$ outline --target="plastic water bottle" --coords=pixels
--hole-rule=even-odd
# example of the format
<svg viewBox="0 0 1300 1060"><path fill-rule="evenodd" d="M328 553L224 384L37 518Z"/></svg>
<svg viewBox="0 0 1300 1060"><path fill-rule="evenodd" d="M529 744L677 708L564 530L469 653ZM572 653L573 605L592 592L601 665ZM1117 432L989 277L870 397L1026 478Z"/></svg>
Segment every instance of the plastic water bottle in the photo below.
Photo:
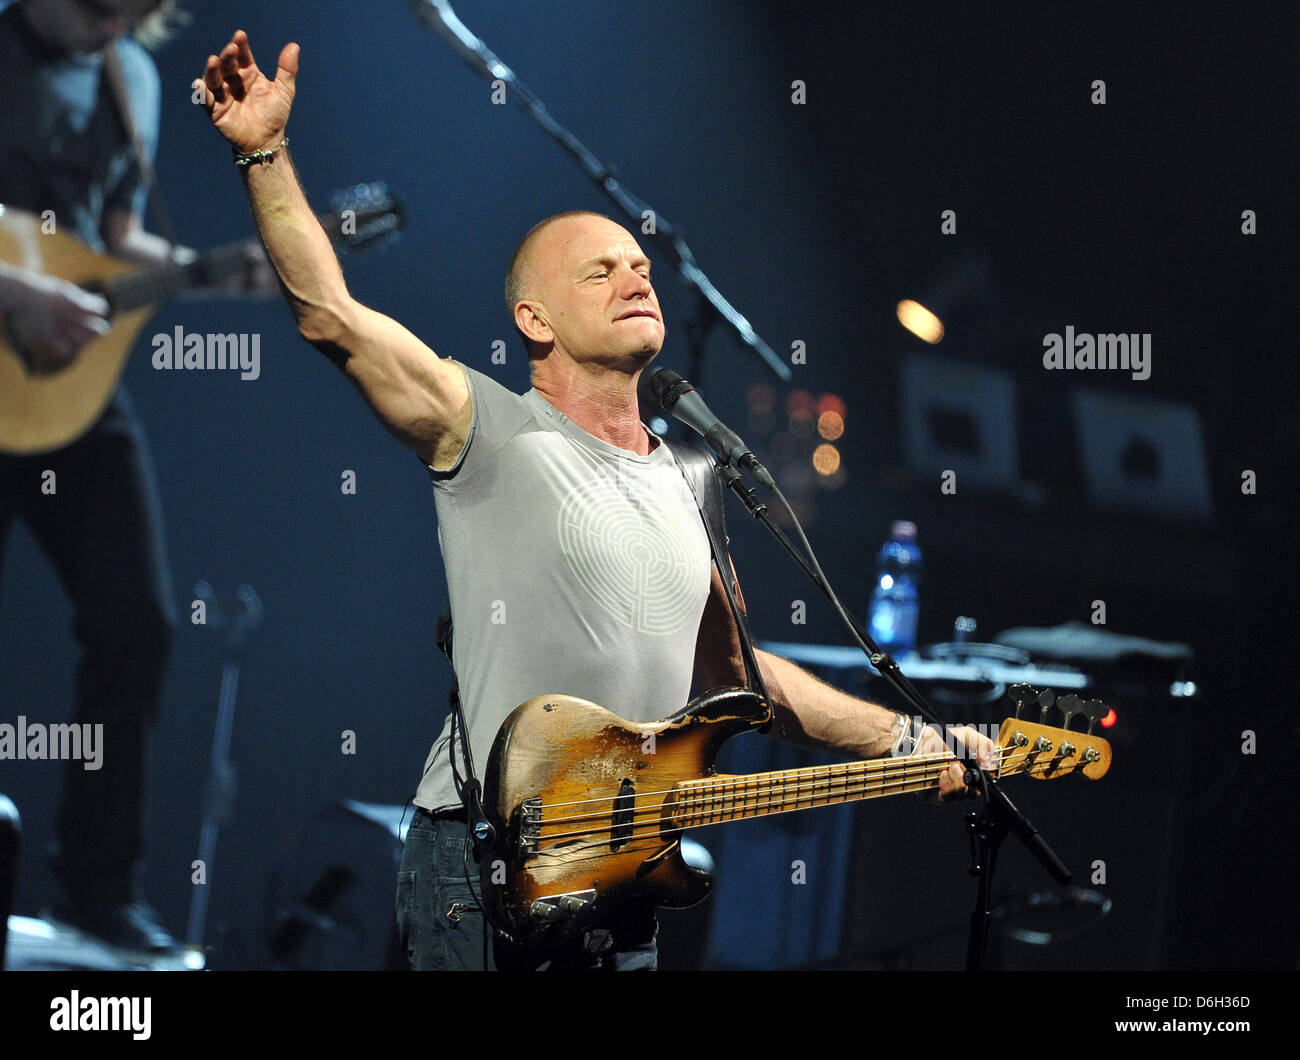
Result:
<svg viewBox="0 0 1300 1060"><path fill-rule="evenodd" d="M915 650L919 603L917 585L921 572L921 553L916 543L917 529L915 523L897 520L891 527L891 539L880 549L876 585L871 599L869 629L872 637L888 654L897 655Z"/></svg>

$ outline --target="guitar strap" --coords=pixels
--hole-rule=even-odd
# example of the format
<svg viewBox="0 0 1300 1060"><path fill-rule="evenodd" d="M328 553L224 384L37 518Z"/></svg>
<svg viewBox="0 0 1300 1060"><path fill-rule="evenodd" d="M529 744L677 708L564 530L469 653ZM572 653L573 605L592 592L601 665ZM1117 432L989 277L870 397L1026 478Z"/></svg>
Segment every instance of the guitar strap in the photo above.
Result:
<svg viewBox="0 0 1300 1060"><path fill-rule="evenodd" d="M729 541L725 527L723 487L713 458L698 446L661 439L676 463L691 492L702 519L714 561L720 573L727 598L737 626L749 689L758 693L770 710L770 700L759 668L745 614L738 602L738 588L728 549ZM468 776L466 783L457 788L472 820L482 819L481 798L482 789L474 768L452 655L453 629L449 601L446 597L437 623L435 639L452 668L452 681L448 700L453 714L453 729L458 729ZM449 751L455 778L454 746L456 735L453 731Z"/></svg>
<svg viewBox="0 0 1300 1060"><path fill-rule="evenodd" d="M690 488L704 525L714 561L719 571L730 608L737 627L742 655L746 671L748 689L759 694L770 711L771 700L767 692L756 657L744 609L739 604L739 590L729 552L729 539L726 533L723 486L714 458L697 445L664 441Z"/></svg>
<svg viewBox="0 0 1300 1060"><path fill-rule="evenodd" d="M149 194L149 204L153 206L155 219L162 235L174 248L177 244L174 230L160 190L157 187L156 173L150 160L131 109L125 76L116 44L112 44L104 49L104 77L110 88L119 118L130 142L144 184Z"/></svg>

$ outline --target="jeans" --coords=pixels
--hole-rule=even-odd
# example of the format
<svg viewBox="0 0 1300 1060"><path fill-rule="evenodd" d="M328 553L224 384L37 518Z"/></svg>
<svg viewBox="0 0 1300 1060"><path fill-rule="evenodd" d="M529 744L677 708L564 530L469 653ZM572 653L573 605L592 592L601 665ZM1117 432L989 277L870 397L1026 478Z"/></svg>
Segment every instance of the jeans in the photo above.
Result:
<svg viewBox="0 0 1300 1060"><path fill-rule="evenodd" d="M397 882L396 909L400 944L413 970L592 971L656 970L657 964L657 924L652 903L638 899L627 900L581 938L561 946L543 949L514 945L488 930L485 943L485 920L473 895L480 890L477 864L466 854L468 842L464 818L435 817L418 809L409 828ZM464 879L467 862L473 893Z"/></svg>
<svg viewBox="0 0 1300 1060"><path fill-rule="evenodd" d="M85 436L61 450L30 456L0 455L0 563L9 523L21 516L53 564L75 608L74 633L82 649L72 722L103 725L102 768L86 771L78 760L68 762L51 857L55 876L73 902L82 906L111 904L136 898L143 850L143 788L148 734L156 715L176 617L162 537L160 505L143 430L125 391L120 389L102 417ZM44 492L45 471L54 471L54 493Z"/></svg>

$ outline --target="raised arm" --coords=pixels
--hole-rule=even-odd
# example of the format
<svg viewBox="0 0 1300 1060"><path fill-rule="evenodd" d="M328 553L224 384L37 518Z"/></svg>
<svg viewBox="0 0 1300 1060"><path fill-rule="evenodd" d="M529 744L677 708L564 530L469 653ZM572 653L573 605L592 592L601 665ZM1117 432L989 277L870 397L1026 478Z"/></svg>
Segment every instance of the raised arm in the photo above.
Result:
<svg viewBox="0 0 1300 1060"><path fill-rule="evenodd" d="M299 48L293 42L282 48L274 81L264 76L256 66L246 34L239 29L219 54L208 58L203 78L194 83L205 90L206 108L212 122L237 152L275 151L269 160L242 167L257 228L303 337L343 369L388 430L434 468L448 468L462 449L471 419L470 395L464 374L452 361L444 360L399 323L362 305L350 296L332 246L308 204L290 160L287 146L281 148L295 92Z"/></svg>

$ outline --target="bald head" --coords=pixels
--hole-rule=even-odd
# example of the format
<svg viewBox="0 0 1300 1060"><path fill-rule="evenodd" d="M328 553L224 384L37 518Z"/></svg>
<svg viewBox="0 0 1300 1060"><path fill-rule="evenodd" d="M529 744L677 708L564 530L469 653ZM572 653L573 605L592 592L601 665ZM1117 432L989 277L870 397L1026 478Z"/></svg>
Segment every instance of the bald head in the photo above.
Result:
<svg viewBox="0 0 1300 1060"><path fill-rule="evenodd" d="M534 370L558 349L560 362L605 362L626 367L657 353L663 341L662 318L650 278L650 261L631 233L612 219L592 211L571 211L549 217L529 231L512 257L506 280L506 299L512 322L523 340Z"/></svg>
<svg viewBox="0 0 1300 1060"><path fill-rule="evenodd" d="M533 295L532 287L535 276L534 264L539 251L544 245L544 233L554 224L567 218L586 216L602 217L607 220L613 220L595 211L575 210L552 215L532 227L515 250L508 267L505 284L505 294L507 309L513 319L514 309L518 302Z"/></svg>

